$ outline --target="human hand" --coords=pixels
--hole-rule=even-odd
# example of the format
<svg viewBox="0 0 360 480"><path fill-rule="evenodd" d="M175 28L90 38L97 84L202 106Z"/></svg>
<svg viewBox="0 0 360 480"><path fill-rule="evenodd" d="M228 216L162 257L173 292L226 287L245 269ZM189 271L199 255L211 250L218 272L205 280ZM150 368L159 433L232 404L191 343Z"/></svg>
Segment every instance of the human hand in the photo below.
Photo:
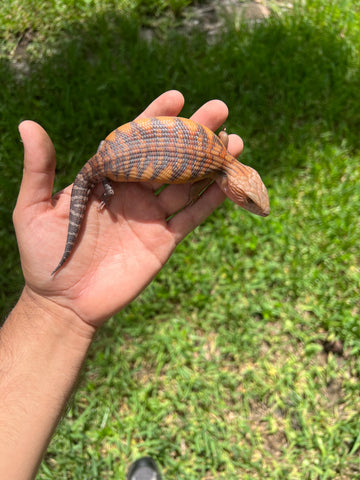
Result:
<svg viewBox="0 0 360 480"><path fill-rule="evenodd" d="M179 242L218 207L225 197L216 184L211 185L196 203L187 207L168 221L166 219L185 205L189 197L189 185L170 185L155 197L154 192L160 185L151 183L128 183L114 184L115 194L108 208L98 211L99 202L94 194L90 197L81 230L70 259L54 277L50 275L62 254L66 238L71 190L71 185L52 197L52 193L56 162L54 147L47 133L36 123L27 120L18 126L24 145L24 174L13 218L19 247L26 288L30 294L47 302L47 309L52 305L71 311L84 322L98 328L105 320L125 306L139 294L161 269ZM204 104L191 118L215 131L222 125L228 114L227 106L216 99ZM140 116L177 115L183 107L184 99L178 91L169 91L157 98ZM230 135L228 149L235 157L240 154L243 147L242 140L236 135Z"/></svg>

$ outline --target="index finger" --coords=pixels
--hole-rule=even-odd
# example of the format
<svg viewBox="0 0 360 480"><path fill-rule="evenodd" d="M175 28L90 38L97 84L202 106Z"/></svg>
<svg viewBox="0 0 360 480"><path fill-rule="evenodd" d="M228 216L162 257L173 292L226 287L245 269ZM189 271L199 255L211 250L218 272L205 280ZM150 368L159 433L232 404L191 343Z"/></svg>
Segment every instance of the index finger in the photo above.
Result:
<svg viewBox="0 0 360 480"><path fill-rule="evenodd" d="M177 116L183 107L184 103L184 97L179 91L175 90L171 90L164 93L154 100L136 119L157 116Z"/></svg>
<svg viewBox="0 0 360 480"><path fill-rule="evenodd" d="M210 100L203 105L192 115L191 119L202 125L204 125L214 131L220 127L224 123L228 116L228 108L225 103L220 100Z"/></svg>

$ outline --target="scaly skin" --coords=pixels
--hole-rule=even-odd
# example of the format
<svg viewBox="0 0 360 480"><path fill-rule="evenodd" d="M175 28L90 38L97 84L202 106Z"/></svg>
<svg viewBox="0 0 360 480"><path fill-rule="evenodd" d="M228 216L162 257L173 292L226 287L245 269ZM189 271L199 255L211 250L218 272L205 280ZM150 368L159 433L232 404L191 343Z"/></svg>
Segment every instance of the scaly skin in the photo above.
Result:
<svg viewBox="0 0 360 480"><path fill-rule="evenodd" d="M67 240L64 255L52 275L63 265L69 256L78 235L90 193L95 184L103 182L105 189L105 197L111 196L113 192L109 180L120 182L139 182L154 181L167 184L176 183L205 183L215 180L227 196L238 205L257 215L267 216L270 211L267 191L258 173L250 167L242 164L227 151L223 141L226 143L226 137L222 136L222 141L209 129L191 120L178 117L153 117L133 121L122 126L110 133L100 146L96 154L85 164L76 177L72 189Z"/></svg>

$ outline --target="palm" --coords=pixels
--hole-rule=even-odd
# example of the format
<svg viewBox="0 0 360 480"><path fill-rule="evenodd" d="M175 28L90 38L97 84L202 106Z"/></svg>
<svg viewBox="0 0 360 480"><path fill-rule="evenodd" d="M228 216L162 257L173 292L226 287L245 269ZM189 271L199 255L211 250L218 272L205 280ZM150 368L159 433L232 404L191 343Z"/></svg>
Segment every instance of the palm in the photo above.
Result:
<svg viewBox="0 0 360 480"><path fill-rule="evenodd" d="M154 185L144 184L116 184L114 196L109 207L99 212L99 202L94 194L90 199L79 237L72 255L54 277L50 275L62 255L66 237L71 186L51 200L45 193L40 201L34 201L25 209L21 207L24 201L26 185L22 186L16 213L14 217L26 283L32 290L72 310L88 323L98 326L108 317L130 302L151 280L165 263L178 242L216 208L223 199L223 195L214 184L194 206L185 209L168 223L166 219L187 203L189 189L187 185L168 186L158 197L154 195ZM221 111L212 117L205 105L197 114L200 121L209 116L208 125L214 129L221 124L227 116L222 103ZM158 104L154 111L144 112L148 114L176 114ZM233 154L240 154L241 142L234 141Z"/></svg>
<svg viewBox="0 0 360 480"><path fill-rule="evenodd" d="M22 254L22 261L27 283L31 288L41 294L54 298L65 306L71 305L83 318L95 319L114 312L126 304L141 291L166 261L175 244L174 237L167 227L164 213L150 189L144 186L135 184L116 186L116 195L108 209L98 210L99 202L92 196L80 235L72 256L59 272L52 278L50 274L62 254L67 232L69 194L70 188L60 195L55 206L51 209L35 207L32 219L26 227L28 239L25 250ZM129 256L129 245L133 253ZM101 303L95 299L102 299Z"/></svg>

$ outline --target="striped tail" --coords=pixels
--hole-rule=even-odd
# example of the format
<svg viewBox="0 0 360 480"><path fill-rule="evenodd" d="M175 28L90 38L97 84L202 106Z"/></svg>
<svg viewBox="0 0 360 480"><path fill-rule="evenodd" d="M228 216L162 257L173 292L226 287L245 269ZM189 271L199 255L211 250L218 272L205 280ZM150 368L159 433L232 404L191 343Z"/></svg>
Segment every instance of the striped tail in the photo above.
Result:
<svg viewBox="0 0 360 480"><path fill-rule="evenodd" d="M65 249L62 257L58 265L52 273L51 275L53 275L59 270L69 257L79 232L81 224L86 208L87 202L91 189L91 185L84 175L79 173L74 182L71 195L69 221L67 239Z"/></svg>

